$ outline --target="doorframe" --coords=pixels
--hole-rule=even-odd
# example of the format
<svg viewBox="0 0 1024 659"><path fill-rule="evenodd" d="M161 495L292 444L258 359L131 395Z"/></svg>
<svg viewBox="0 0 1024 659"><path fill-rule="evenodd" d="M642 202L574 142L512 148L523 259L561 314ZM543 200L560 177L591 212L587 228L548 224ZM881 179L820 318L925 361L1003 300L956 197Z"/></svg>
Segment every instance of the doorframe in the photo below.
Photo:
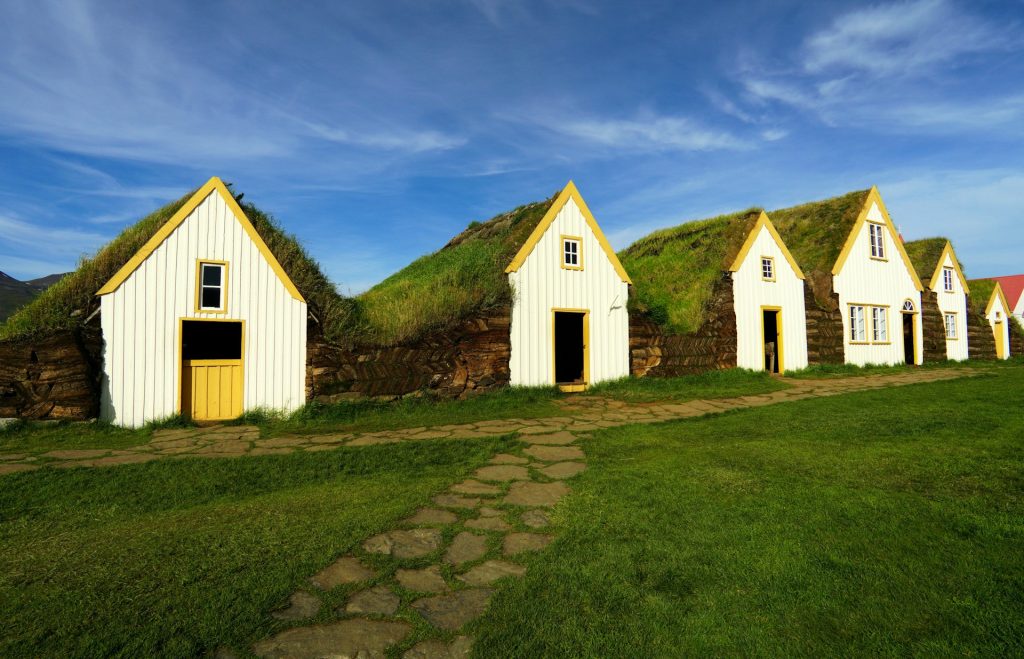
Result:
<svg viewBox="0 0 1024 659"><path fill-rule="evenodd" d="M551 367L552 383L564 392L580 392L585 390L590 382L590 338L589 325L590 309L552 307L551 312ZM556 313L575 313L583 315L583 384L573 384L559 385L557 381L557 346L555 326Z"/></svg>
<svg viewBox="0 0 1024 659"><path fill-rule="evenodd" d="M176 362L177 380L176 384L177 398L176 413L181 415L183 407L182 377L184 365L183 350L183 325L185 321L216 322L228 322L241 323L241 357L238 361L242 374L242 391L244 400L246 348L246 321L242 319L191 317L179 317L178 328ZM214 362L235 361L237 360L204 360Z"/></svg>
<svg viewBox="0 0 1024 659"><path fill-rule="evenodd" d="M904 353L904 365L909 365L918 366L919 347L918 348L916 319L912 316L917 316L921 310L909 311L903 308L908 300L913 304L913 301L907 298L901 306L901 317L911 316L912 346L914 352L912 362L909 364L906 363L906 356ZM901 322L901 336L903 333L903 327ZM905 339L903 342L905 353Z"/></svg>
<svg viewBox="0 0 1024 659"><path fill-rule="evenodd" d="M762 347L762 371L767 356L765 351L764 334L764 312L768 311L776 313L777 337L777 349L778 371L781 376L785 371L784 366L785 362L784 357L783 309L781 306L763 305L761 307L760 320L761 330L760 334Z"/></svg>

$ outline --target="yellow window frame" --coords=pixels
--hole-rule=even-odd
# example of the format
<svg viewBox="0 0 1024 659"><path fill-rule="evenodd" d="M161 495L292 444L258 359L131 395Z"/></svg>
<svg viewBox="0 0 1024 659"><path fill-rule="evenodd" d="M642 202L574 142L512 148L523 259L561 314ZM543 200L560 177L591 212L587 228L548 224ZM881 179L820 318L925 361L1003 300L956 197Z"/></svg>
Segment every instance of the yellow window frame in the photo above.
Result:
<svg viewBox="0 0 1024 659"><path fill-rule="evenodd" d="M560 256L561 268L565 270L581 271L584 269L583 252L583 240L581 236L577 236L562 234L560 237ZM577 265L570 265L566 263L566 241L574 241L577 246Z"/></svg>
<svg viewBox="0 0 1024 659"><path fill-rule="evenodd" d="M229 264L227 261L223 261L210 259L197 259L196 266L196 278L194 308L194 312L198 314L226 314L228 311L228 286ZM202 291L202 271L203 265L216 265L222 267L221 294L221 305L220 309L203 308L201 295Z"/></svg>

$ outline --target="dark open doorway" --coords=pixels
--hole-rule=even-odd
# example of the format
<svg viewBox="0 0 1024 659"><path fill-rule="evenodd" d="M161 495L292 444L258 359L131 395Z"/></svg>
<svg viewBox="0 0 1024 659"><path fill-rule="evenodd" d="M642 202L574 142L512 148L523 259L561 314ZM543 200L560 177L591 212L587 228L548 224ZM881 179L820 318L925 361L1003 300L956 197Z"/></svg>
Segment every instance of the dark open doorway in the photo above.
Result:
<svg viewBox="0 0 1024 659"><path fill-rule="evenodd" d="M781 369L780 328L780 311L776 309L762 309L762 316L764 356L763 369L771 373L779 373Z"/></svg>
<svg viewBox="0 0 1024 659"><path fill-rule="evenodd" d="M555 378L556 384L585 384L586 371L585 362L586 353L585 336L585 326L586 314L581 312L554 312L554 344Z"/></svg>
<svg viewBox="0 0 1024 659"><path fill-rule="evenodd" d="M903 342L905 359L905 363L909 365L916 365L916 344L914 334L914 318L915 314L909 314L905 313L903 316Z"/></svg>

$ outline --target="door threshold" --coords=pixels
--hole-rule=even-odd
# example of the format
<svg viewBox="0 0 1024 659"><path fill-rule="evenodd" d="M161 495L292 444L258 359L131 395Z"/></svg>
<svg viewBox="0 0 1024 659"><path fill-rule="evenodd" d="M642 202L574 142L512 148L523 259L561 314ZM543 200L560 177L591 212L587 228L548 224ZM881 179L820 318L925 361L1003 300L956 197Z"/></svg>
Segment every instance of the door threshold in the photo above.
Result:
<svg viewBox="0 0 1024 659"><path fill-rule="evenodd" d="M557 385L560 391L567 393L576 393L585 391L587 387L587 383L581 383L579 384L559 384Z"/></svg>

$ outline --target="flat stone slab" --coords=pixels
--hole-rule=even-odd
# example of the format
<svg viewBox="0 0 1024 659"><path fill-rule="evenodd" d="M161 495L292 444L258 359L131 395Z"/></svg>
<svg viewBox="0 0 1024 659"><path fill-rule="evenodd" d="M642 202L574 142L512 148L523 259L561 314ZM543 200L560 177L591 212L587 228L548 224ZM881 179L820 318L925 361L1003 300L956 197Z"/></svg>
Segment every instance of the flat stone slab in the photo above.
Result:
<svg viewBox="0 0 1024 659"><path fill-rule="evenodd" d="M510 556L532 551L538 551L544 549L552 541L552 537L548 535L532 533L510 533L505 538L503 545L503 552L505 556Z"/></svg>
<svg viewBox="0 0 1024 659"><path fill-rule="evenodd" d="M424 508L419 510L412 516L405 520L405 523L419 525L444 525L451 524L457 521L458 516L449 511Z"/></svg>
<svg viewBox="0 0 1024 659"><path fill-rule="evenodd" d="M522 514L520 518L525 525L532 528L543 528L550 525L550 519L545 511L537 510L528 510Z"/></svg>
<svg viewBox="0 0 1024 659"><path fill-rule="evenodd" d="M479 468L474 474L475 478L486 481L497 481L501 482L519 480L530 480L529 470L525 467L516 465L493 465Z"/></svg>
<svg viewBox="0 0 1024 659"><path fill-rule="evenodd" d="M505 513L502 511L494 508L488 507L482 507L477 511L481 517L502 517Z"/></svg>
<svg viewBox="0 0 1024 659"><path fill-rule="evenodd" d="M122 455L110 456L89 461L92 466L112 466L148 462L154 460L159 459L157 455L146 453L139 453L130 455Z"/></svg>
<svg viewBox="0 0 1024 659"><path fill-rule="evenodd" d="M560 423L558 424L548 424L525 427L519 429L519 433L525 435L530 435L549 434L563 429L564 423Z"/></svg>
<svg viewBox="0 0 1024 659"><path fill-rule="evenodd" d="M290 629L280 633L271 638L254 644L252 648L254 654L260 657L279 659L320 659L326 657L358 657L362 659L384 659L388 648L402 641L412 630L410 623L359 619L351 619L327 624Z"/></svg>
<svg viewBox="0 0 1024 659"><path fill-rule="evenodd" d="M581 449L574 446L530 446L524 449L524 453L544 462L555 462L571 460L583 460L585 457Z"/></svg>
<svg viewBox="0 0 1024 659"><path fill-rule="evenodd" d="M369 553L391 555L400 559L418 558L426 555L440 548L441 544L441 532L436 529L422 529L396 530L374 536L363 543L363 549Z"/></svg>
<svg viewBox="0 0 1024 659"><path fill-rule="evenodd" d="M450 508L471 509L479 507L481 503L480 498L471 498L448 494L442 494L434 497L433 501L436 505Z"/></svg>
<svg viewBox="0 0 1024 659"><path fill-rule="evenodd" d="M450 488L451 491L459 494L478 495L493 495L498 494L502 491L496 486L483 483L473 480L468 480L454 485Z"/></svg>
<svg viewBox="0 0 1024 659"><path fill-rule="evenodd" d="M493 456L489 462L492 464L525 464L529 461L525 458L509 454L498 454Z"/></svg>
<svg viewBox="0 0 1024 659"><path fill-rule="evenodd" d="M297 591L291 595L288 606L273 612L271 614L275 619L287 621L294 621L309 618L315 615L319 612L321 603L318 597L304 591Z"/></svg>
<svg viewBox="0 0 1024 659"><path fill-rule="evenodd" d="M398 610L400 601L397 595L387 586L375 586L375 587L353 594L345 607L345 612L349 614L369 614L392 615Z"/></svg>
<svg viewBox="0 0 1024 659"><path fill-rule="evenodd" d="M527 571L524 566L500 560L491 560L474 567L458 578L462 581L473 586L487 586L502 578L511 576L520 577Z"/></svg>
<svg viewBox="0 0 1024 659"><path fill-rule="evenodd" d="M433 565L426 568L416 570L406 569L397 569L395 576L397 582L403 587L412 591L430 593L448 592L450 588L442 576L438 565Z"/></svg>
<svg viewBox="0 0 1024 659"><path fill-rule="evenodd" d="M569 488L563 483L557 481L550 483L521 482L513 483L504 499L504 503L525 506L535 506L552 507L569 492Z"/></svg>
<svg viewBox="0 0 1024 659"><path fill-rule="evenodd" d="M15 463L6 463L4 464L0 464L0 475L3 475L20 472L31 471L37 469L38 466Z"/></svg>
<svg viewBox="0 0 1024 659"><path fill-rule="evenodd" d="M490 531L501 532L507 531L512 528L505 520L500 517L483 517L466 521L464 525L468 528Z"/></svg>
<svg viewBox="0 0 1024 659"><path fill-rule="evenodd" d="M402 655L402 659L468 659L471 654L473 639L461 635L449 643L439 640L431 640L423 641L414 646Z"/></svg>
<svg viewBox="0 0 1024 659"><path fill-rule="evenodd" d="M412 603L412 607L432 625L437 628L449 631L454 631L459 629L469 622L479 617L485 611L493 591L485 588L461 590L451 593L418 600Z"/></svg>
<svg viewBox="0 0 1024 659"><path fill-rule="evenodd" d="M577 438L575 435L567 431L560 431L549 434L531 435L527 441L532 444L545 445L565 445L573 443Z"/></svg>
<svg viewBox="0 0 1024 659"><path fill-rule="evenodd" d="M455 537L445 554L443 560L447 563L457 566L483 557L487 552L487 537L464 531Z"/></svg>
<svg viewBox="0 0 1024 659"><path fill-rule="evenodd" d="M68 460L96 458L110 454L110 449L70 449L68 450L54 450L43 454L43 457Z"/></svg>
<svg viewBox="0 0 1024 659"><path fill-rule="evenodd" d="M310 578L310 582L315 586L323 590L329 590L341 585L362 582L373 578L374 573L354 557L346 556L339 559Z"/></svg>
<svg viewBox="0 0 1024 659"><path fill-rule="evenodd" d="M362 436L352 440L347 443L346 446L354 447L367 446L386 444L398 443L403 440L401 438L393 436L385 437Z"/></svg>
<svg viewBox="0 0 1024 659"><path fill-rule="evenodd" d="M540 469L540 472L551 478L560 479L566 479L576 475L582 472L586 469L586 464L579 462L560 462Z"/></svg>

